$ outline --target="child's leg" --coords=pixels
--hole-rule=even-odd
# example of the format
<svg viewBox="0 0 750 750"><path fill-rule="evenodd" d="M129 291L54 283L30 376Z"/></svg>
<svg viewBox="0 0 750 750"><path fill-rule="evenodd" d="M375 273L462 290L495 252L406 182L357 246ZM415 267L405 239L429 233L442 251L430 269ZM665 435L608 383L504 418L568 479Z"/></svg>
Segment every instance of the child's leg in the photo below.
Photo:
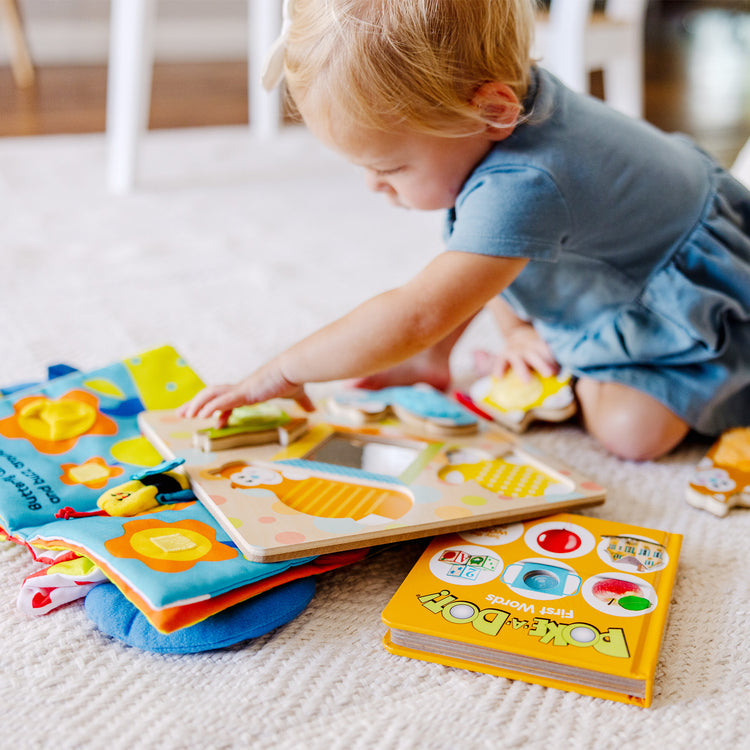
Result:
<svg viewBox="0 0 750 750"><path fill-rule="evenodd" d="M663 456L679 444L689 431L689 426L661 403L645 393L619 383L598 381L584 377L576 385L576 392L580 404L585 427L593 435L610 451L620 458L635 460L651 460Z"/></svg>

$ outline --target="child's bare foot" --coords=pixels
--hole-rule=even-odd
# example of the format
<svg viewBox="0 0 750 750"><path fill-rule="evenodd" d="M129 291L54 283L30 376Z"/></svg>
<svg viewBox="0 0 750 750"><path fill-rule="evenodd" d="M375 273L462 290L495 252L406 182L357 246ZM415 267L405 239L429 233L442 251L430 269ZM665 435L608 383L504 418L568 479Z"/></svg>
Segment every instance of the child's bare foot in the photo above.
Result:
<svg viewBox="0 0 750 750"><path fill-rule="evenodd" d="M358 380L353 383L355 387L372 390L376 390L391 386L410 385L417 383L427 383L444 392L449 387L451 380L449 362L447 358L430 350L426 350L392 368Z"/></svg>

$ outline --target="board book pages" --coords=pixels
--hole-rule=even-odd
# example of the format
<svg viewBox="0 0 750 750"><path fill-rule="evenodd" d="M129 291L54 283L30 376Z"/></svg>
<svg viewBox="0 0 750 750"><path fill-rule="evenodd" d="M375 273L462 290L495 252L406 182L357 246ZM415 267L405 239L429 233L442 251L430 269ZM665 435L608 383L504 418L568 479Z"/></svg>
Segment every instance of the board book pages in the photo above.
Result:
<svg viewBox="0 0 750 750"><path fill-rule="evenodd" d="M387 649L395 654L644 706L651 704L655 669L666 621L682 537L678 534L570 514L558 514L534 520L434 538L383 612L383 620L390 628L383 641Z"/></svg>
<svg viewBox="0 0 750 750"><path fill-rule="evenodd" d="M182 458L195 494L249 560L268 562L352 549L473 528L603 503L604 489L556 461L524 446L515 436L491 424L481 426L475 418L472 433L462 424L457 432L449 424L444 434L422 419L401 420L385 414L381 421L348 420L342 413L332 414L323 409L301 415L293 402L281 401L276 406L292 419L307 417L306 431L292 436L285 446L277 440L263 444L207 450L195 447L194 436L213 426L210 420L178 418L172 410L141 413L140 428L164 458Z"/></svg>

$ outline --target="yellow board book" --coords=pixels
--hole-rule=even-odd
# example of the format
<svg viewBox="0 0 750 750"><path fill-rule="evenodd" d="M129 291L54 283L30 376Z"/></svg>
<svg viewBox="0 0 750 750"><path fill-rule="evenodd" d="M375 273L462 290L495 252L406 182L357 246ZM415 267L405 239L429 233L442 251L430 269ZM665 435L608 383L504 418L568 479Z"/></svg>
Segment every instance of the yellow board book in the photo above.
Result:
<svg viewBox="0 0 750 750"><path fill-rule="evenodd" d="M644 706L651 704L655 669L667 615L682 537L678 534L564 513L539 519L437 537L428 546L383 612L383 620L389 628L383 644L395 654Z"/></svg>

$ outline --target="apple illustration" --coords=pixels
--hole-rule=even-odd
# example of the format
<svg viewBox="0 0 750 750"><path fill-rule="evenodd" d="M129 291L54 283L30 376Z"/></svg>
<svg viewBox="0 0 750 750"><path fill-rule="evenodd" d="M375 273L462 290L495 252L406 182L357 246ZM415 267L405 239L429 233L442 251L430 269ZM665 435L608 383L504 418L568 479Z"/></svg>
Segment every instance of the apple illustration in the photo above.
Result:
<svg viewBox="0 0 750 750"><path fill-rule="evenodd" d="M564 528L558 528L545 530L538 535L537 542L542 549L553 554L562 554L572 552L578 549L581 545L581 540L579 536L573 532Z"/></svg>

